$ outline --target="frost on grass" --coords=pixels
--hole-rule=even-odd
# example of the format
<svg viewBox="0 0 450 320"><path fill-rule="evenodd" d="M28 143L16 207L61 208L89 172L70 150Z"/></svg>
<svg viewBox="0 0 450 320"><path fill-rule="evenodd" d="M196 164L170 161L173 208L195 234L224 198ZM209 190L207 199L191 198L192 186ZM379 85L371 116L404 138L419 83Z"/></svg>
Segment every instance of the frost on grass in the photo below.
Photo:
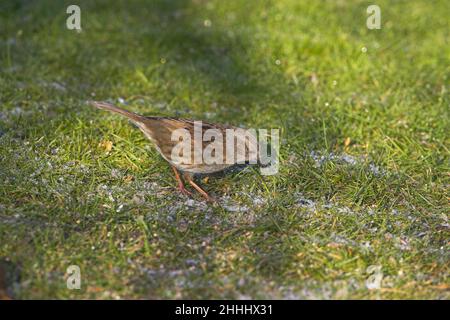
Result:
<svg viewBox="0 0 450 320"><path fill-rule="evenodd" d="M376 176L384 176L388 173L385 169L380 167L376 165L368 159L362 156L358 157L353 156L345 153L338 154L331 152L329 153L316 151L312 150L308 156L313 159L316 167L322 167L325 163L330 162L338 163L347 165L353 167L358 166L362 166L366 165L369 171Z"/></svg>
<svg viewBox="0 0 450 320"><path fill-rule="evenodd" d="M233 200L228 196L225 196L220 198L220 205L226 210L230 212L245 212L249 211L249 208L246 206L238 203Z"/></svg>
<svg viewBox="0 0 450 320"><path fill-rule="evenodd" d="M295 206L305 209L307 213L314 213L319 210L326 211L332 211L341 214L354 215L358 215L359 213L353 210L348 207L335 202L326 201L320 202L305 197L302 193L298 192L294 194Z"/></svg>
<svg viewBox="0 0 450 320"><path fill-rule="evenodd" d="M315 220L315 215L319 215L323 218L331 219L341 216L344 220L346 216L358 223L359 229L364 231L367 236L367 240L355 241L347 238L341 234L332 234L328 239L330 245L343 245L358 248L363 252L373 252L370 234L377 234L381 231L379 220L382 216L384 221L387 221L383 228L385 231L383 233L384 240L391 244L396 248L402 251L411 251L417 243L402 233L406 226L413 226L417 229L416 234L418 239L430 235L429 226L418 221L411 212L393 208L392 212L386 212L382 209L368 208L363 207L353 209L338 202L314 200L306 197L301 193L295 193L293 208L299 208L299 214L311 221ZM321 245L327 245L320 239L309 238L307 241Z"/></svg>

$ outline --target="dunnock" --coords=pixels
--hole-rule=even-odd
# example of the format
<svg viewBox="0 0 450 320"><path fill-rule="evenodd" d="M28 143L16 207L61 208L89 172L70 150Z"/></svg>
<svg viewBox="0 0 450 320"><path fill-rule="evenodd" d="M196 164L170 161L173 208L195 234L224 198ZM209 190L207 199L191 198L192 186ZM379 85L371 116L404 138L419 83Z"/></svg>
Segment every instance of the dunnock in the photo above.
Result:
<svg viewBox="0 0 450 320"><path fill-rule="evenodd" d="M211 141L204 141L201 138L201 143L194 143L194 139L190 139L191 155L190 161L185 162L175 161L172 154L174 147L180 142L176 140L172 141L174 131L178 129L184 129L188 131L193 138L195 125L194 120L172 118L168 117L148 117L137 114L118 107L106 102L92 101L90 103L95 107L117 113L126 117L130 120L155 144L156 148L161 155L173 168L180 192L187 195L192 195L184 186L180 173L181 172L185 179L203 196L210 201L215 201L212 197L197 184L193 180L194 174L208 174L218 172L226 169L237 164L234 158L230 161L223 161L220 163L205 163L205 160L198 163L194 160L194 156L197 151L202 155L204 150ZM201 122L202 137L205 132L210 129L218 130L225 137L227 129L232 129L236 131L234 138L240 142L244 142L243 147L239 148L240 143L233 143L234 154L244 157L247 162L252 160L256 161L257 156L249 150L255 150L256 139L249 139L244 134L241 128L225 125ZM223 152L223 159L225 159L227 154L227 144L225 144L219 152Z"/></svg>

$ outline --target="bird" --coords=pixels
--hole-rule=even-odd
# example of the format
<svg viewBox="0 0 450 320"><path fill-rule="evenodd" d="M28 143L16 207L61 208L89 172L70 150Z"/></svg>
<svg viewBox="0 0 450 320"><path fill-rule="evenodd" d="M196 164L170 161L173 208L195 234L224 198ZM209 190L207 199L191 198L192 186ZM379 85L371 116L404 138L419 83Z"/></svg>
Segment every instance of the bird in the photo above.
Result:
<svg viewBox="0 0 450 320"><path fill-rule="evenodd" d="M205 122L201 122L201 130L202 137L208 130L213 129L220 133L225 137L229 128L235 133L234 139L233 150L236 157L230 160L227 156L227 148L232 147L227 144L222 144L222 148L213 152L222 152L222 158L227 160L217 163L204 163L206 161L196 162L194 158L197 151L203 153L210 143L214 141L206 141L202 138L200 143L194 143L195 139L187 140L192 151L190 157L187 154L188 162L176 161L173 156L173 150L180 141L173 141L173 134L178 129L183 129L190 134L191 138L195 136L196 120L169 117L151 116L144 116L124 109L105 101L88 101L92 106L118 114L127 118L138 127L149 140L155 145L156 149L159 153L171 166L178 184L178 190L184 195L192 197L193 195L185 186L183 178L198 192L209 202L215 203L216 199L212 197L201 187L194 180L194 175L207 175L222 171L241 163L243 158L246 164L258 162L257 155L254 151L258 149L258 143L255 136L248 136L248 131L242 128L229 125ZM237 161L241 158L241 162Z"/></svg>

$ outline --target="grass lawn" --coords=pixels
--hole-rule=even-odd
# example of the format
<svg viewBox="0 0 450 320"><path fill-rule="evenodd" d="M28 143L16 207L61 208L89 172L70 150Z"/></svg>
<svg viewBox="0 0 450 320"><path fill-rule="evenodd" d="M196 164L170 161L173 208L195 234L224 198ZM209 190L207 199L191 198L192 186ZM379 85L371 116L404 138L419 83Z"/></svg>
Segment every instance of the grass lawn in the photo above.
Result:
<svg viewBox="0 0 450 320"><path fill-rule="evenodd" d="M449 84L450 80L449 1L376 1L381 9L381 30L369 30L366 25L368 1L98 1L76 1L81 9L81 32L66 29L66 7L74 1L38 1L14 0L0 3L0 276L6 279L0 290L14 298L91 298L100 299L153 298L378 299L449 299ZM254 128L281 128L280 172L266 177L255 167L199 181L218 200L221 206L210 206L200 197L188 198L178 193L172 170L143 135L124 118L87 106L86 100L106 100L142 114L185 117ZM81 290L68 290L66 284L68 266L79 265L81 272Z"/></svg>

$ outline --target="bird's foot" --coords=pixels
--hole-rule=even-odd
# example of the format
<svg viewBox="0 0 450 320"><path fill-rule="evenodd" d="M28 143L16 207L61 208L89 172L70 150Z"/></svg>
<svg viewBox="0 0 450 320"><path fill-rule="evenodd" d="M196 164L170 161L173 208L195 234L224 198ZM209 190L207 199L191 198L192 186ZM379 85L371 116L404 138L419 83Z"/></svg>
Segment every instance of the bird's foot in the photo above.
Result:
<svg viewBox="0 0 450 320"><path fill-rule="evenodd" d="M190 191L185 188L183 184L179 184L178 187L179 192L184 195L190 197L194 196L193 195Z"/></svg>

